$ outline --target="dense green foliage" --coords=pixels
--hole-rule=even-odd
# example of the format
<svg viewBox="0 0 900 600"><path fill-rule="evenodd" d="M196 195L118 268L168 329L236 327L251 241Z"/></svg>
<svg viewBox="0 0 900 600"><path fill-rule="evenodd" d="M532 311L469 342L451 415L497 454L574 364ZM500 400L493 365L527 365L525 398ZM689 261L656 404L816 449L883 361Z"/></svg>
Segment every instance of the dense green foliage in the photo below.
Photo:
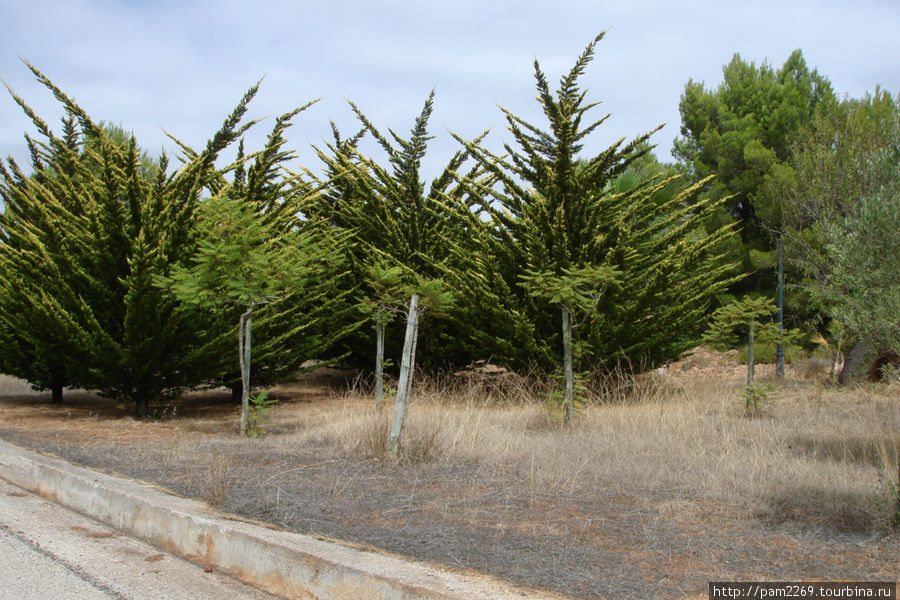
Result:
<svg viewBox="0 0 900 600"><path fill-rule="evenodd" d="M215 195L201 203L197 213L198 247L188 264L174 265L169 276L156 276L155 283L161 288L171 290L184 307L196 306L219 311L226 315L238 308L238 363L241 367L242 403L241 433L247 433L250 403L252 325L257 311L268 321L278 321L277 344L271 340L260 346L269 353L262 363L270 380L296 372L303 360L315 358L322 349L315 329L310 328L319 312L327 312L314 308L328 305L340 299L333 284L339 274L340 255L327 235L328 230L298 219L300 202L283 202L280 194L272 194L273 203L267 204L251 191L259 188L253 181L262 161L279 155L263 151L251 170L249 185L240 172L233 186L223 186ZM289 313L280 309L281 302L300 292L306 296L301 302L291 304ZM270 143L281 144L279 132L270 137ZM283 116L278 126L287 120Z"/></svg>
<svg viewBox="0 0 900 600"><path fill-rule="evenodd" d="M674 154L686 164L686 178L651 156L650 133L618 142L593 156L582 156L583 146L606 119L587 120L594 107L579 84L603 35L599 35L552 90L537 60L534 65L538 100L547 122L536 126L504 109L510 139L499 154L488 149L485 135L471 141L455 136L462 146L430 184L421 175L434 99L430 94L407 137L381 131L351 102L361 130L318 151L323 173L288 168L296 156L284 147L291 120L308 105L278 117L263 149L245 156L242 140L235 159L222 167L220 154L254 124L243 118L257 87L251 89L201 152L177 140L183 164L172 171L166 156L152 160L122 127L97 123L35 68L35 74L59 100L66 114L58 135L15 95L41 137L26 137L32 164L28 175L10 158L0 172L0 370L53 390L58 401L64 385L75 385L127 400L144 416L149 402L189 387L240 382L246 407L252 385L269 384L295 375L307 359L342 359L370 367L374 345L379 385L384 356L399 357L403 333L392 318L417 303L404 358L410 390L416 363L427 369L461 366L483 358L514 367L564 368L566 420L572 419L574 372L614 366L623 359L638 369L664 363L695 344L710 323L709 307L755 268L768 264L772 230L785 234L792 278L831 320L884 346L897 348L898 250L892 224L898 219L897 103L888 93L837 102L826 79L808 68L798 50L779 71L733 59L715 91L690 81L680 102L684 124ZM712 318L722 338L753 311L752 321L772 307L757 293L751 302L724 308ZM358 150L368 135L387 158L382 163ZM743 286L770 291L769 274L763 269ZM416 359L420 312L426 308L429 316Z"/></svg>
<svg viewBox="0 0 900 600"><path fill-rule="evenodd" d="M240 121L254 90L247 94L203 152L192 157L177 171L169 175L167 157L160 158L158 172L152 180L141 166L141 154L133 137L127 144L115 143L82 109L34 68L33 72L59 99L66 113L62 138L57 136L21 99L15 97L46 141L30 140L33 173L27 177L12 160L0 173L5 210L2 223L4 242L0 247L0 270L3 280L3 337L8 343L3 352L4 367L42 386L55 385L58 379L135 403L137 414L145 415L148 401L204 379L212 366L193 332L204 327L205 319L177 311L175 299L153 286L152 279L189 255L196 243L192 235L193 212L207 183L219 176L213 164L218 155L241 131ZM19 351L37 358L35 374L14 366Z"/></svg>
<svg viewBox="0 0 900 600"><path fill-rule="evenodd" d="M253 327L257 338L253 351L252 384L257 385L271 384L295 375L305 361L326 358L335 342L359 325L354 309L340 289L347 286L348 273L344 269L342 253L346 246L345 236L336 234L325 220L308 215L321 193L321 186L290 171L287 165L295 158L293 152L285 149L285 133L295 116L311 106L312 102L277 118L263 149L245 158L242 141L230 182L222 176L210 187L212 198L203 202L196 235L200 242L191 262L176 267L181 277L180 292L188 292L189 282L213 294L206 302L190 292L181 299L210 308L210 302L218 302L219 315L226 321L219 328L227 330L229 343L233 340L232 327L246 307L254 305ZM242 378L232 352L228 351L222 357L218 382L232 386Z"/></svg>
<svg viewBox="0 0 900 600"><path fill-rule="evenodd" d="M259 153L248 173L236 172L233 186L224 177L235 165L221 169L214 165L220 153L254 123L240 123L257 87L252 88L201 153L179 143L184 155L183 167L169 174L167 157L160 158L157 169L145 167L136 141L95 124L79 106L35 70L36 76L58 97L66 113L60 138L20 99L16 98L46 141L30 141L33 173L26 176L13 160L0 171L4 207L0 253L0 293L5 301L0 309L0 360L4 371L60 393L62 385L77 385L134 403L137 414L145 415L149 402L188 387L236 379L240 371L228 350L232 337L229 317L187 308L167 289L155 284L211 243L208 237L198 234L198 207L224 195L250 201L276 226L292 227L297 217L278 181L277 165L286 157L280 150L286 118L280 119L264 152ZM260 348L259 359L272 359L272 368L261 373L285 373L322 350L322 330L304 331L291 312L274 313L261 321L277 331ZM323 304L313 293L296 302L301 308Z"/></svg>
<svg viewBox="0 0 900 600"><path fill-rule="evenodd" d="M880 183L861 196L856 204L847 208L844 218L833 215L823 220L824 253L829 259L828 277L820 290L827 313L844 328L866 340L877 349L889 349L900 356L900 236L896 230L900 219L900 134L895 127L889 147L870 157L866 169Z"/></svg>
<svg viewBox="0 0 900 600"><path fill-rule="evenodd" d="M495 155L476 142L463 142L491 178L468 182L483 195L480 208L490 219L481 234L487 258L477 265L490 293L482 295L484 313L492 315L494 340L484 340L487 347L514 364L533 362L559 365L557 322L546 298L534 297L530 285L523 285L529 275L541 273L564 280L570 273L601 269L617 271L619 284L597 297L583 329L576 359L583 368L627 358L635 364L658 364L672 358L691 345L705 326L705 312L711 298L725 287L721 262L712 249L730 233L722 227L707 235L702 228L717 205L714 199L697 197L702 183L669 195L673 181L652 176L641 181L636 171L625 181L625 175L648 151L648 133L628 143L619 142L597 155L583 160L579 155L584 142L605 119L582 126L582 121L597 103L587 103L577 81L591 60L599 37L590 44L553 93L539 64L535 63L538 99L550 126L545 131L504 110L508 125L517 146L505 145L506 156Z"/></svg>
<svg viewBox="0 0 900 600"><path fill-rule="evenodd" d="M790 138L791 156L773 171L759 191L769 207L761 219L770 227L790 235L809 227L828 214L845 214L847 209L880 183L866 163L868 157L887 147L900 112L897 100L884 90L876 89L875 94L867 94L860 98L845 98L840 101L823 104L810 120Z"/></svg>
<svg viewBox="0 0 900 600"><path fill-rule="evenodd" d="M826 223L836 223L855 214L863 200L872 196L893 178L893 173L877 155L887 149L896 130L900 109L896 100L886 92L877 89L874 95L866 95L860 99L848 98L819 110L812 121L792 138L793 151L790 160L781 165L759 192L779 200L780 213L763 219L784 236L788 282L802 293L806 305L827 317L828 312L822 304L824 286L829 284L834 260L826 250L828 239L835 230L824 227ZM865 245L867 239L857 240Z"/></svg>
<svg viewBox="0 0 900 600"><path fill-rule="evenodd" d="M829 81L815 70L810 71L801 52L797 49L777 71L765 62L760 66L744 61L737 53L723 69L723 82L714 89L707 89L702 82L688 81L678 107L682 116L681 137L675 140L673 152L697 181L715 174L705 185L705 192L715 199L726 199L724 211L715 222L725 223L737 220L742 237L731 240L728 259L740 264L741 272L748 275L734 290L768 292L775 288L774 277L770 269L774 264L772 237L763 225L761 217L771 222L781 215L779 196L760 192L767 181L778 176L781 168L792 156L792 137L814 119L818 109L832 105L836 100Z"/></svg>
<svg viewBox="0 0 900 600"><path fill-rule="evenodd" d="M863 234L863 221L877 233L875 213L886 219L892 215L889 188L893 177L876 156L888 146L898 118L898 101L882 89L858 99L837 99L825 77L807 67L800 51L794 52L777 72L765 63L758 68L737 56L723 69L724 81L712 91L700 83L688 82L681 100L682 137L676 140L673 152L696 178L715 173L706 193L716 197L726 197L729 216L741 223L741 243L731 248L729 256L738 259L747 278L731 290L773 295L774 239L779 236L784 240L787 321L814 329L833 329L832 341L842 345L861 341L885 345L885 334L869 325L875 319L885 326L885 314L878 311L892 304L891 269L897 262L887 259L875 269L871 256L887 257L891 239Z"/></svg>
<svg viewBox="0 0 900 600"><path fill-rule="evenodd" d="M350 237L350 267L355 281L368 283L355 291L362 306L381 305L373 314L378 337L395 356L402 337L402 329L384 329L392 311L408 300L411 293L423 293L422 283L440 281L445 290L458 300L453 309L443 311L429 322L429 335L422 339L423 362L432 367L469 362L477 351L471 342L472 321L466 311L468 294L459 291L470 273L465 267L476 247L474 238L467 233L474 216L468 204L469 190L457 181L456 172L467 160L467 151L457 152L436 178L426 185L420 173L430 138L427 128L433 110L434 92L428 96L407 140L391 130L387 137L354 105L350 105L362 125L362 132L349 140L342 140L335 132L335 143L319 153L331 183L329 189L318 197L318 206L311 208L313 214L328 220L333 227L347 232ZM346 342L358 364L370 365L372 342L368 327ZM372 136L387 157L387 166L357 151L356 144L363 134ZM379 278L389 273L394 281L388 290Z"/></svg>

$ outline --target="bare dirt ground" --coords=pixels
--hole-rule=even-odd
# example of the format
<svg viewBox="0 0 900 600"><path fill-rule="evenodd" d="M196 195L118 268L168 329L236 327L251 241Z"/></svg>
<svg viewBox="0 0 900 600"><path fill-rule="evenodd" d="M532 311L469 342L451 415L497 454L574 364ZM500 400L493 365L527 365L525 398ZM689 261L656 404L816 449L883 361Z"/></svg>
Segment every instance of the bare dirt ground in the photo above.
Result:
<svg viewBox="0 0 900 600"><path fill-rule="evenodd" d="M337 391L319 380L277 388L280 401L259 439L242 439L236 434L239 410L225 393L194 394L154 409L155 418L139 422L127 416L129 409L89 394L70 392L61 406L8 380L0 398L0 438L98 469L158 484L176 493L205 500L222 510L273 523L286 529L334 538L460 569L485 572L519 584L578 598L706 598L707 581L896 580L900 569L900 536L885 526L886 482L896 479L900 428L900 387L896 384L838 390L790 373L760 417L745 418L740 397L741 368L718 357L701 354L652 375L612 403L588 406L570 431L560 431L553 416L537 402L514 402L495 382L468 383L466 389L437 387L414 396L404 461L391 461L381 449L386 419L374 413L371 396Z"/></svg>

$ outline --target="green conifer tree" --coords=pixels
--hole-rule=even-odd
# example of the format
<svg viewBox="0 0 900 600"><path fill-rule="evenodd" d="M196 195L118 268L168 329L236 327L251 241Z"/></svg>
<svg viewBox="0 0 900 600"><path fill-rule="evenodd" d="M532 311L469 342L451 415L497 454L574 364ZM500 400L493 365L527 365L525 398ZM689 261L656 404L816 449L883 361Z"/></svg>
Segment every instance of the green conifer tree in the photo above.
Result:
<svg viewBox="0 0 900 600"><path fill-rule="evenodd" d="M747 292L770 294L776 284L774 273L777 239L765 226L765 221L777 231L781 230L783 195L766 193L767 181L783 177L795 147L794 136L815 121L818 112L829 109L838 101L829 80L815 69L809 69L801 50L794 50L778 70L765 61L759 65L746 61L737 53L723 69L723 80L716 88L707 88L703 82L688 81L678 106L682 119L681 136L674 141L673 153L695 181L706 179L703 192L726 201L712 223L738 222L740 237L732 237L723 248L727 262L735 262L746 276L729 291L736 296Z"/></svg>
<svg viewBox="0 0 900 600"><path fill-rule="evenodd" d="M160 158L158 172L152 176L141 168L141 153L133 136L126 144L114 139L44 75L29 65L36 77L56 96L66 113L63 136L59 138L20 97L13 95L45 141L28 139L33 173L26 177L13 160L0 173L0 193L6 207L3 219L4 240L0 252L1 293L9 300L2 308L7 340L11 335L43 363L52 356L54 369L61 368L66 382L133 403L138 416L146 416L150 401L211 378L215 365L206 360L200 333L210 325L203 315L177 312L175 297L153 285L153 279L190 255L198 243L193 237L194 211L204 192L222 176L214 164L220 152L253 123L240 123L257 88L251 88L202 152L186 157L184 166L169 174L166 156ZM52 381L36 371L17 373L41 386ZM22 314L11 315L15 307L28 307Z"/></svg>
<svg viewBox="0 0 900 600"><path fill-rule="evenodd" d="M285 134L295 116L313 105L314 101L278 117L263 149L247 157L241 140L231 182L221 175L215 186L218 194L226 194L232 204L259 222L260 233L271 238L268 243L287 239L302 246L296 249L305 277L292 280L299 287L280 295L277 303L259 304L254 311L252 324L257 342L253 348L252 381L244 382L244 372L233 359L231 330L236 317L227 310L218 310L220 340L226 343L207 347L210 357L218 356L221 365L217 383L228 385L241 396L244 384L256 386L269 385L296 376L303 363L312 359L341 358L341 354L333 355L333 348L360 325L354 306L346 297L353 285L344 265L344 256L347 252L346 233L335 229L315 208L321 203L322 184L305 178L305 171L294 173L286 166L295 159L295 153L285 148ZM321 260L315 263L310 256L314 246ZM251 278L251 273L244 273L244 279ZM264 271L255 276L264 278ZM189 155L197 154L188 148Z"/></svg>
<svg viewBox="0 0 900 600"><path fill-rule="evenodd" d="M599 297L582 333L581 367L627 358L637 365L654 365L674 357L692 344L706 325L705 311L711 297L727 284L711 248L731 232L723 228L706 235L701 228L717 205L711 200L697 198L699 184L663 199L659 192L672 186L672 179L652 178L618 191L613 185L617 177L649 152L647 133L626 144L623 139L591 158L579 158L585 140L602 124L606 117L585 126L581 123L596 103L587 103L578 84L603 33L590 43L553 94L539 63L535 62L538 99L550 129L542 129L503 109L515 146L506 143L503 157L487 150L481 144L457 138L493 178L464 181L482 199L479 209L490 218L490 227L479 234L487 250L475 266L494 293L482 296L497 305L484 305L484 311L498 314L491 321L508 324L502 335L496 335L495 354L514 364L559 364L559 353L552 350L560 335L546 301L561 305L545 294L534 295L533 274L564 284L571 273L599 271L618 274L618 284Z"/></svg>
<svg viewBox="0 0 900 600"><path fill-rule="evenodd" d="M428 123L433 110L434 91L428 97L407 139L392 131L385 135L351 102L351 107L362 125L362 132L345 141L335 131L335 144L318 153L325 166L329 188L320 198L319 214L327 214L332 225L351 233L350 267L356 281L367 281L376 265L383 269L402 269L401 281L409 286L419 280L443 280L449 291L457 290L467 271L462 265L472 253L475 241L468 233L474 216L470 208L467 187L460 185L456 172L468 160L468 152L463 150L455 154L436 178L427 186L421 175L421 163L426 154L429 140ZM423 342L425 361L430 366L471 361L473 349L472 324L455 308L429 323L429 335ZM363 134L371 135L387 156L387 166L359 152L357 145ZM363 338L352 343L356 357L370 356L371 340ZM386 347L399 350L402 332L384 331ZM370 302L373 298L368 285L356 291L359 302ZM453 292L454 298L463 299L465 295ZM362 359L360 363L371 364L370 360Z"/></svg>

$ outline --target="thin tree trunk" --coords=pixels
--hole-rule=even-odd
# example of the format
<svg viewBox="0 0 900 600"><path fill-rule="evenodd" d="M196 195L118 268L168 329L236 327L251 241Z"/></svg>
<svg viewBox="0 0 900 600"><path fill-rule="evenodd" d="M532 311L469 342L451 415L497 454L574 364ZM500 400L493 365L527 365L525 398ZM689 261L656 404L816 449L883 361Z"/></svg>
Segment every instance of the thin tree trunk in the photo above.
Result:
<svg viewBox="0 0 900 600"><path fill-rule="evenodd" d="M397 393L395 401L394 413L389 440L389 451L395 457L399 454L400 441L405 423L408 394L407 390L411 384L410 370L412 362L412 351L415 344L414 338L417 326L418 314L418 295L413 294L411 298L407 319L407 324Z"/></svg>
<svg viewBox="0 0 900 600"><path fill-rule="evenodd" d="M868 346L866 340L859 338L854 344L850 351L846 354L843 366L838 377L838 384L843 385L851 383L857 379L858 371L863 363Z"/></svg>
<svg viewBox="0 0 900 600"><path fill-rule="evenodd" d="M894 515L897 520L895 523L896 526L900 527L900 453L898 453L898 447L895 443L895 455L898 461L897 468L897 487L894 488L896 498Z"/></svg>
<svg viewBox="0 0 900 600"><path fill-rule="evenodd" d="M60 382L53 382L51 385L51 400L53 404L63 404L63 384Z"/></svg>
<svg viewBox="0 0 900 600"><path fill-rule="evenodd" d="M376 321L376 352L375 375L375 385L376 409L380 412L383 407L384 401L383 376L384 337L386 324L380 321Z"/></svg>
<svg viewBox="0 0 900 600"><path fill-rule="evenodd" d="M783 245L781 233L777 240L777 310L778 340L776 350L776 376L782 380L784 377L784 370L785 358L783 340L783 322L784 314L783 291Z"/></svg>
<svg viewBox="0 0 900 600"><path fill-rule="evenodd" d="M414 318L414 329L412 343L412 348L410 352L410 365L408 377L409 380L406 389L406 398L404 404L404 410L403 421L406 422L409 408L411 401L411 394L414 380L416 363L416 356L419 322L421 311L417 309Z"/></svg>
<svg viewBox="0 0 900 600"><path fill-rule="evenodd" d="M244 371L242 395L242 405L243 427L246 430L249 414L249 402L251 386L251 354L252 310L245 320L244 351Z"/></svg>
<svg viewBox="0 0 900 600"><path fill-rule="evenodd" d="M149 404L148 399L146 395L142 395L135 400L136 404L135 409L136 418L143 419L147 417L149 412Z"/></svg>
<svg viewBox="0 0 900 600"><path fill-rule="evenodd" d="M572 362L572 330L571 315L569 309L564 306L561 308L562 316L563 350L564 366L565 391L564 400L564 426L569 427L573 421L574 405L574 378Z"/></svg>
<svg viewBox="0 0 900 600"><path fill-rule="evenodd" d="M839 375L843 368L845 359L843 352L839 350L835 350L831 364L829 380L831 382L836 382Z"/></svg>
<svg viewBox="0 0 900 600"><path fill-rule="evenodd" d="M239 321L239 359L242 383L242 405L240 427L240 432L242 436L246 435L249 412L250 376L251 342L252 316L253 309L251 306L247 311L242 314Z"/></svg>
<svg viewBox="0 0 900 600"><path fill-rule="evenodd" d="M748 355L747 386L749 387L753 385L754 379L754 323L752 320L749 325L748 338Z"/></svg>

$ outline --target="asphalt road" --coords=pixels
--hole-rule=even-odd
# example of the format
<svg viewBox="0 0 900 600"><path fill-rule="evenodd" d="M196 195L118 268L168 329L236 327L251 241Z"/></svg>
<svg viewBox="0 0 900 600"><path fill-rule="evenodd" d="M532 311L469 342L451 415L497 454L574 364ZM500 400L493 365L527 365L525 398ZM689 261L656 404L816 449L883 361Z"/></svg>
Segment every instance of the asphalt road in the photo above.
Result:
<svg viewBox="0 0 900 600"><path fill-rule="evenodd" d="M164 552L91 519L24 491L0 479L0 600L141 600L230 599L271 600L275 598L218 572L205 572L204 568Z"/></svg>

